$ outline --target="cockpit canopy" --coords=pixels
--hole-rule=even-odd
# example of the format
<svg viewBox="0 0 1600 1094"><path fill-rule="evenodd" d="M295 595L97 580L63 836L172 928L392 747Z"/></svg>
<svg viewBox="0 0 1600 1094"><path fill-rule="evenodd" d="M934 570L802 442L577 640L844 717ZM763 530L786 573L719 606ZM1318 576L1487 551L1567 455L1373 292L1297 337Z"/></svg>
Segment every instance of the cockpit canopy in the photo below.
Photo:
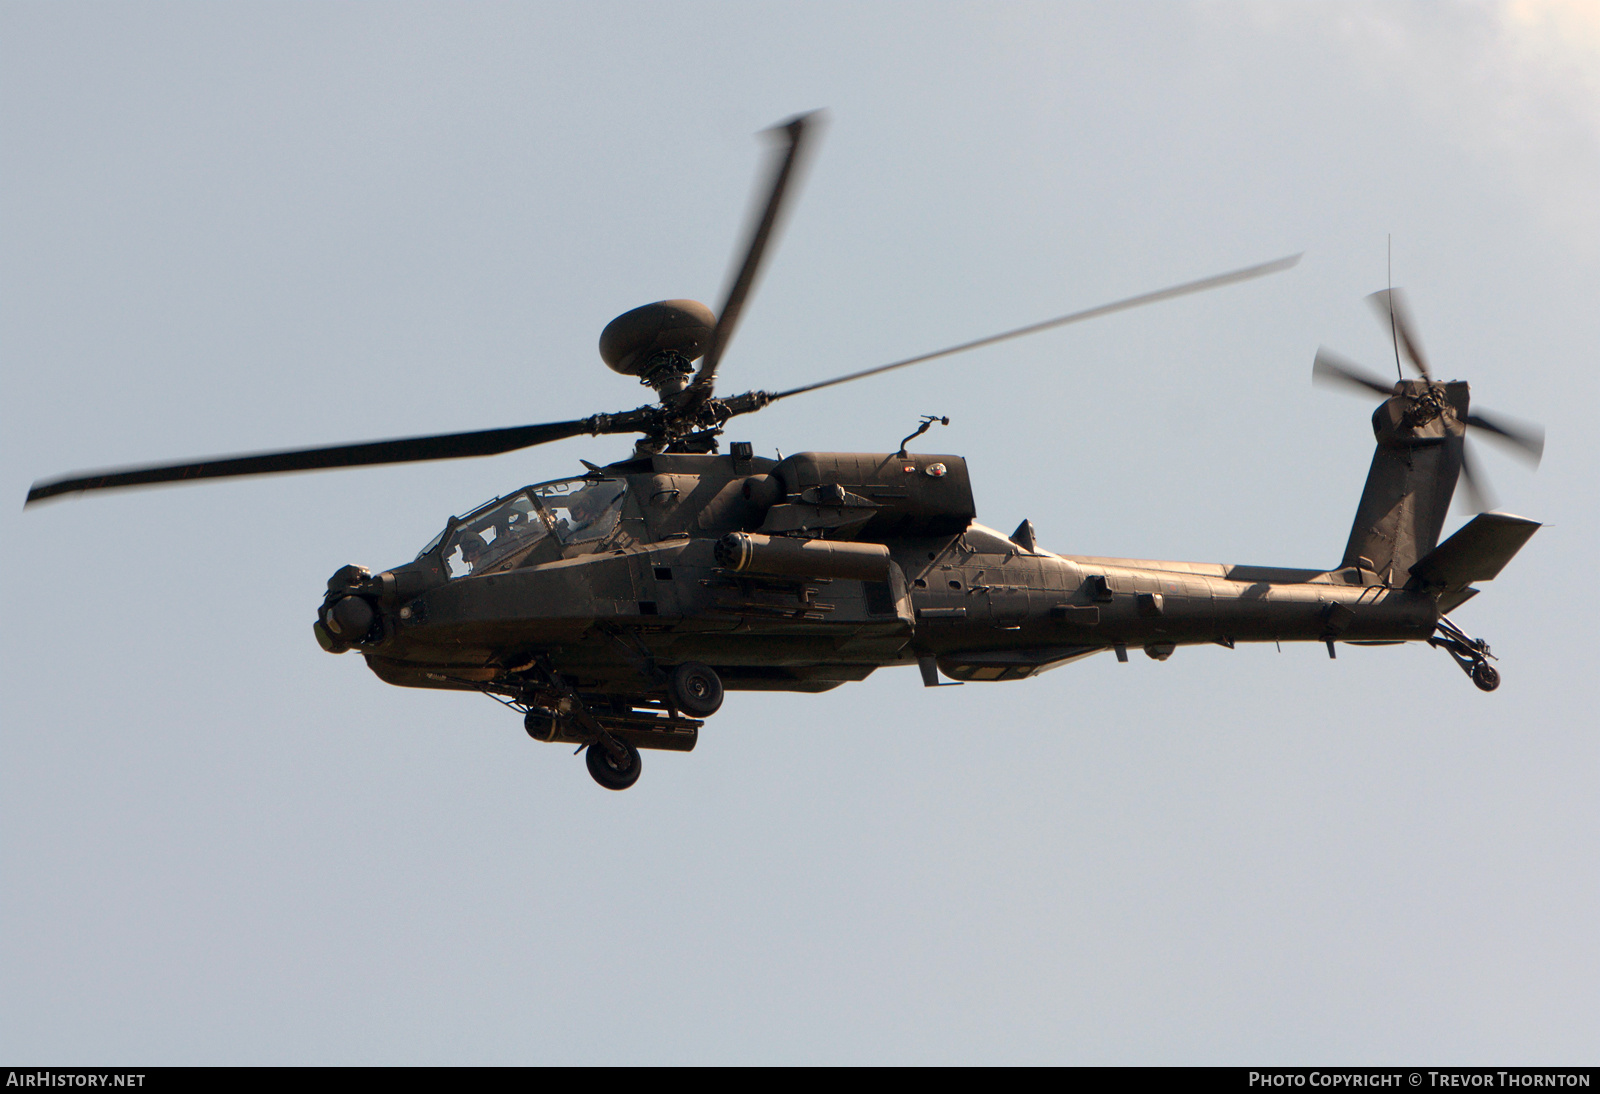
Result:
<svg viewBox="0 0 1600 1094"><path fill-rule="evenodd" d="M626 480L585 477L537 484L493 500L455 520L420 553L419 558L440 547L445 569L451 578L507 570L602 550L617 531L626 494Z"/></svg>

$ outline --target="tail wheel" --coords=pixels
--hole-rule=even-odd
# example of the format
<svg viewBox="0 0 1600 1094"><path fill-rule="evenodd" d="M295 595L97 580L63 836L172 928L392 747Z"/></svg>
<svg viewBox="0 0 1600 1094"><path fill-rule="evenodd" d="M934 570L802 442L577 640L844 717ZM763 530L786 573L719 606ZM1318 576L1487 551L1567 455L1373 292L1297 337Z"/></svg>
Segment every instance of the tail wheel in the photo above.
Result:
<svg viewBox="0 0 1600 1094"><path fill-rule="evenodd" d="M1471 671L1471 677L1475 685L1480 689L1486 692L1493 691L1500 685L1500 675L1498 670L1486 662L1478 662Z"/></svg>
<svg viewBox="0 0 1600 1094"><path fill-rule="evenodd" d="M697 662L688 662L677 667L671 674L669 685L672 698L679 709L693 717L706 718L716 713L722 703L724 692L723 686L716 672L708 666Z"/></svg>
<svg viewBox="0 0 1600 1094"><path fill-rule="evenodd" d="M585 751L586 765L592 777L603 787L613 790L625 790L637 782L641 772L642 762L638 749L628 742L618 742L626 755L622 761L614 757L604 742L596 741L588 746Z"/></svg>

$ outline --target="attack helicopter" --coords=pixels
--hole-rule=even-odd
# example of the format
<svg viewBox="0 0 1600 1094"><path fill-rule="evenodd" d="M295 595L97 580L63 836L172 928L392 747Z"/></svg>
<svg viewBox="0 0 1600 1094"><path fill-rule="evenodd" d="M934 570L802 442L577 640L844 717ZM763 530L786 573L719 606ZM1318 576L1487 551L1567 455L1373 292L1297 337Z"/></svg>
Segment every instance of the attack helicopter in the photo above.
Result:
<svg viewBox="0 0 1600 1094"><path fill-rule="evenodd" d="M719 452L727 422L773 402L1087 319L1277 273L1295 264L1298 255L1170 287L925 354L778 392L716 395L717 373L813 141L816 117L804 114L770 131L778 141L745 243L718 312L690 299L650 303L612 319L599 338L603 363L655 391L656 401L633 410L559 422L82 473L33 485L27 503L85 491L252 475L494 455L580 435L636 435L629 458L513 491L448 522L411 562L380 571L347 564L329 579L311 629L326 652L357 651L380 680L400 686L480 692L516 710L534 740L577 745L600 786L624 790L640 778L642 749L690 751L727 690L824 692L888 666L916 666L925 687L1025 679L1101 652L1166 660L1180 645L1299 641L1374 645L1424 641L1444 649L1483 691L1500 683L1487 642L1469 635L1447 617L1500 571L1541 525L1491 509L1464 442L1468 428L1482 431L1538 461L1543 433L1470 411L1468 384L1435 380L1398 291L1372 297L1416 377L1388 382L1324 349L1314 358L1313 377L1382 396L1372 420L1377 446L1342 561L1326 570L1059 555L1040 546L1028 520L1008 535L979 524L965 460L909 450L940 419L927 416L893 453L800 453L768 460L740 441ZM1439 534L1459 478L1479 514L1441 544Z"/></svg>

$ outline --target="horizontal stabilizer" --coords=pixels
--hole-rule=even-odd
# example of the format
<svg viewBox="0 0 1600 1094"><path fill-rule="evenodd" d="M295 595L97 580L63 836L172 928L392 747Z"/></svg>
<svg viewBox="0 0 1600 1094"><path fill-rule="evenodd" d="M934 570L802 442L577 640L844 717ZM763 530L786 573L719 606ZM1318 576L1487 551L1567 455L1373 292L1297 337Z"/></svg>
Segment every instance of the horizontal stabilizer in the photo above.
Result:
<svg viewBox="0 0 1600 1094"><path fill-rule="evenodd" d="M1473 582L1492 580L1541 525L1528 519L1498 512L1486 512L1478 515L1411 567L1412 585L1444 590L1461 589Z"/></svg>

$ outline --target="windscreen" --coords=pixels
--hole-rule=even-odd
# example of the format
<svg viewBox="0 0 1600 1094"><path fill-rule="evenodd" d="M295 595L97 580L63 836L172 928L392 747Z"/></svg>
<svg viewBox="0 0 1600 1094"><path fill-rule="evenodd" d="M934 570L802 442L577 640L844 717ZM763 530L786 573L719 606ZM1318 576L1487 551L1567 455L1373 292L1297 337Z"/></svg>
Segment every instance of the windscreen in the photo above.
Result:
<svg viewBox="0 0 1600 1094"><path fill-rule="evenodd" d="M461 519L450 531L442 552L447 572L453 578L536 564L597 549L618 527L626 490L625 481L584 478L541 483L488 503Z"/></svg>
<svg viewBox="0 0 1600 1094"><path fill-rule="evenodd" d="M615 530L620 519L625 492L625 483L620 480L595 480L579 479L543 484L533 489L552 521L555 533L565 547L599 543Z"/></svg>
<svg viewBox="0 0 1600 1094"><path fill-rule="evenodd" d="M452 578L465 576L515 564L523 558L551 532L530 490L523 490L507 498L497 500L468 515L454 528L446 542L443 553L447 571Z"/></svg>

